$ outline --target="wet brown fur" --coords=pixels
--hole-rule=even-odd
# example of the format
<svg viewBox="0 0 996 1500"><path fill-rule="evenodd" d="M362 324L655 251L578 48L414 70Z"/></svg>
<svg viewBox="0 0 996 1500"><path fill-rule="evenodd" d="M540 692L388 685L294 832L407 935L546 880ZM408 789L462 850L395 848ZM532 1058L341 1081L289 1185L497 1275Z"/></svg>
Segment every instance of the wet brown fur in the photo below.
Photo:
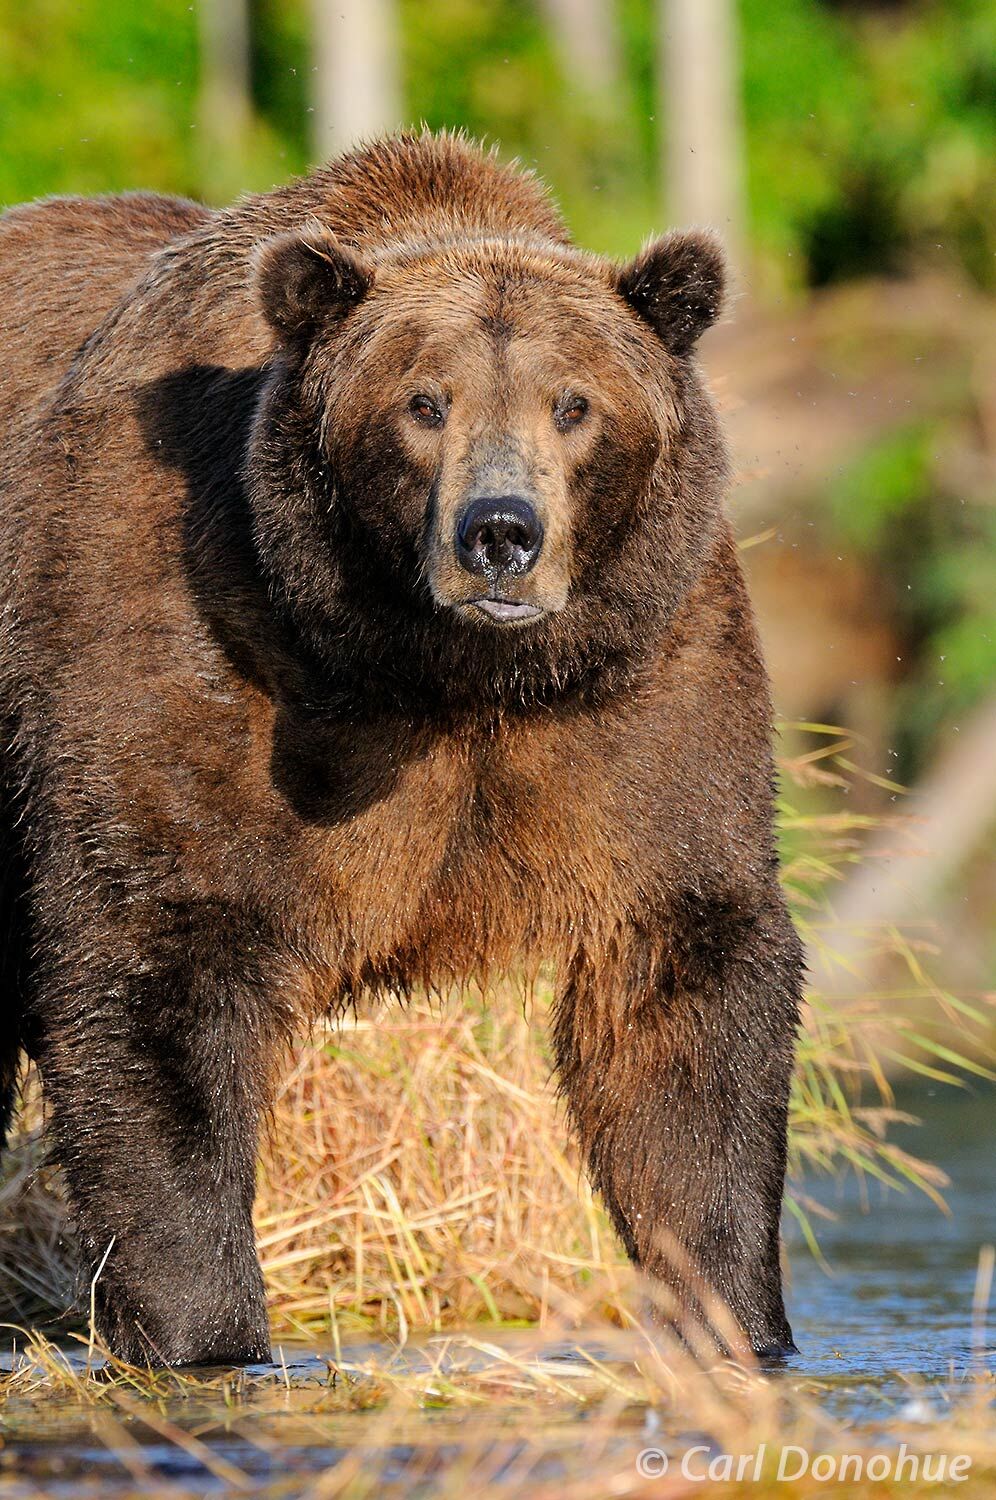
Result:
<svg viewBox="0 0 996 1500"><path fill-rule="evenodd" d="M673 1240L716 1285L757 1349L789 1346L777 1265L787 1091L799 989L800 955L778 889L772 834L768 694L748 601L721 502L727 467L722 437L689 351L717 310L716 250L705 237L672 237L621 269L575 250L539 184L454 137L389 140L222 213L149 195L37 203L0 219L2 633L4 1030L0 1037L0 1104L6 1116L19 1052L37 1057L90 1269L106 1258L97 1291L102 1328L121 1354L174 1361L263 1357L268 1335L250 1224L256 1139L284 1042L298 1024L376 992L406 993L549 958L561 977L554 1033L562 1085L592 1173L631 1256L651 1274L685 1287L669 1256ZM456 514L480 478L530 486L548 533L540 564L516 589L548 610L537 624L500 630L478 619L448 541ZM416 431L406 416L410 389L435 379L450 415L445 432ZM551 402L581 379L593 403L584 430L561 437L550 423Z"/></svg>

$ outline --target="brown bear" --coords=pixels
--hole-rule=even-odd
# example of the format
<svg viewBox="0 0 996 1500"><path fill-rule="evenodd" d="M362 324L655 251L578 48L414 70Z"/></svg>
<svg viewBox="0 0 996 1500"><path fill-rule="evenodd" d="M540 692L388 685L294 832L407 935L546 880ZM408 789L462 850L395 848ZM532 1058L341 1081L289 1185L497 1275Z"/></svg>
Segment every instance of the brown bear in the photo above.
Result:
<svg viewBox="0 0 996 1500"><path fill-rule="evenodd" d="M550 960L559 976L553 1035L561 1085L594 1182L633 1261L692 1305L702 1276L722 1295L755 1351L791 1349L778 1267L787 1101L800 990L801 952L781 898L771 824L770 699L723 500L728 456L693 350L722 305L722 256L707 233L669 233L621 267L576 249L538 181L455 136L389 138L223 212L149 195L39 202L0 219L0 419L6 448L0 479L3 1007L0 1071L5 1124L20 1055L36 1059L96 1298L98 1326L118 1356L172 1363L262 1360L270 1345L252 1223L257 1138L286 1042L302 1023L363 1001Z"/></svg>

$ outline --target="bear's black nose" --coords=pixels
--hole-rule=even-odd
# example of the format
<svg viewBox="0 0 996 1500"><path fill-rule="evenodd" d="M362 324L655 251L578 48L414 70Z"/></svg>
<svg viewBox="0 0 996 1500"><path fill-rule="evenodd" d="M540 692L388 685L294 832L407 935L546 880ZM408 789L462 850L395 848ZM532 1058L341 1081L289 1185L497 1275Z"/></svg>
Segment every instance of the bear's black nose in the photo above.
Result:
<svg viewBox="0 0 996 1500"><path fill-rule="evenodd" d="M520 576L530 571L539 556L544 534L542 523L531 503L515 497L487 497L474 500L469 504L457 526L456 549L460 563L469 572L489 578L493 582L499 575Z"/></svg>

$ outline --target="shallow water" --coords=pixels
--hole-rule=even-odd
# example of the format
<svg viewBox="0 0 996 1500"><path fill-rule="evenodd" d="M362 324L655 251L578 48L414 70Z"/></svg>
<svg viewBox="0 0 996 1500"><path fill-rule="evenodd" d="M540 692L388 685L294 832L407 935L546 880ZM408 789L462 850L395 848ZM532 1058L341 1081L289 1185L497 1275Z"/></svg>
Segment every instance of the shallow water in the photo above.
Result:
<svg viewBox="0 0 996 1500"><path fill-rule="evenodd" d="M785 1223L792 1271L788 1300L800 1356L792 1362L792 1375L814 1375L831 1387L823 1402L835 1415L857 1422L873 1422L912 1402L911 1387L927 1387L919 1406L937 1405L943 1388L965 1377L975 1361L992 1367L996 1354L994 1329L973 1328L973 1301L981 1247L996 1243L996 1090L984 1087L967 1091L943 1089L911 1096L900 1103L924 1122L920 1128L898 1127L891 1137L905 1149L928 1157L947 1172L952 1181L942 1192L950 1211L944 1215L925 1194L911 1189L902 1194L848 1176L839 1183L807 1183L806 1192L837 1215L830 1222L813 1221L831 1274L806 1253L794 1223Z"/></svg>
<svg viewBox="0 0 996 1500"><path fill-rule="evenodd" d="M580 1410L545 1408L516 1390L514 1360L526 1356L566 1388L589 1375L591 1357L625 1369L628 1346L605 1344L605 1337L537 1343L536 1335L483 1328L474 1331L477 1347L436 1339L413 1341L401 1353L375 1341L342 1346L342 1369L364 1382L370 1367L420 1371L451 1362L456 1371L508 1375L508 1392L481 1411L419 1410L391 1415L387 1434L372 1391L371 1411L341 1410L330 1382L333 1362L323 1351L282 1348L280 1363L234 1376L227 1391L215 1385L192 1398L162 1400L95 1412L74 1401L13 1397L0 1412L0 1494L70 1496L147 1492L158 1483L174 1494L233 1493L248 1486L281 1495L301 1494L320 1471L353 1463L374 1432L382 1456L377 1491L430 1496L473 1434L479 1445L483 1420L499 1451L489 1477L517 1491L520 1450L531 1442L530 1484L555 1480L586 1419ZM794 1222L785 1224L792 1268L787 1298L800 1354L777 1371L778 1380L807 1392L828 1416L888 1441L890 1424L927 1422L944 1416L972 1371L996 1365L996 1347L972 1312L979 1251L996 1240L996 1090L935 1090L903 1101L925 1126L896 1132L897 1143L929 1157L949 1173L948 1216L917 1191L898 1194L854 1179L806 1184L806 1192L836 1215L816 1224L829 1271L812 1259ZM668 1436L655 1412L625 1405L618 1416L618 1444L629 1455ZM0 1362L10 1369L10 1348Z"/></svg>

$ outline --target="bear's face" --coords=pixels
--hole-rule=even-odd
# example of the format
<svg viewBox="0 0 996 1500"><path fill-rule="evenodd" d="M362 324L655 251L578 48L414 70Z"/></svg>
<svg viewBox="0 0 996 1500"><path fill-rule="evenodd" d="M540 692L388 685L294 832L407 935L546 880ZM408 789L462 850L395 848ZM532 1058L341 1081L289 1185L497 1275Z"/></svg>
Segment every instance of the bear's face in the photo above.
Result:
<svg viewBox="0 0 996 1500"><path fill-rule="evenodd" d="M256 434L269 471L302 472L301 441L314 447L309 473L327 477L325 517L337 517L389 594L402 595L462 632L557 638L605 630L607 619L621 610L631 619L636 596L660 600L705 544L726 468L722 445L687 354L721 305L722 268L715 245L704 235L670 235L625 269L548 243L485 241L406 249L367 265L317 228L265 243L256 262L260 300L282 348ZM312 545L321 548L321 504L312 508Z"/></svg>

